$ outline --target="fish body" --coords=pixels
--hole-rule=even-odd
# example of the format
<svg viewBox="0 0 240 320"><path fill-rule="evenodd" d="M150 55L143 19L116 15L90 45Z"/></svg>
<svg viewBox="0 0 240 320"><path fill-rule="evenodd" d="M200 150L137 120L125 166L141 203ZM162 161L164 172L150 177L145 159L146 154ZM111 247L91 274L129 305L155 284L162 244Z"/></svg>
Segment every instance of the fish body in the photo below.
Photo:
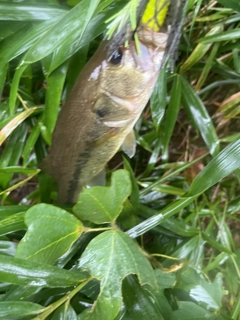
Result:
<svg viewBox="0 0 240 320"><path fill-rule="evenodd" d="M58 185L58 202L63 203L75 203L82 188L90 183L94 177L98 176L108 162L122 145L124 151L130 156L134 156L135 148L134 134L132 130L148 101L158 77L168 37L167 31L156 32L149 28L140 26L137 31L139 42L138 50L134 40L130 40L127 46L121 45L115 52L109 56L108 49L108 41L103 41L94 55L86 65L76 82L60 113L53 135L52 142L47 158L43 160L42 168L56 180Z"/></svg>

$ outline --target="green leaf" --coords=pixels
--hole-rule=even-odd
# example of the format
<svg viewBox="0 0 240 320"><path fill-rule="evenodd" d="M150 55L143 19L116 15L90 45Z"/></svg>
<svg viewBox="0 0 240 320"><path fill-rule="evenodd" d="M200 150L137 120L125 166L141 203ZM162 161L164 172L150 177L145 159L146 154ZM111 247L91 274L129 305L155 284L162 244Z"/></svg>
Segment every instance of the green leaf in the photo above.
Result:
<svg viewBox="0 0 240 320"><path fill-rule="evenodd" d="M162 317L161 310L157 302L151 294L151 293L144 289L144 287L140 286L135 276L130 275L126 277L123 281L122 289L123 293L123 300L126 307L127 317L126 319L139 320L144 320L148 319L155 320L164 320L163 315ZM126 318L123 316L123 320Z"/></svg>
<svg viewBox="0 0 240 320"><path fill-rule="evenodd" d="M47 81L47 86L45 103L45 107L43 115L43 123L46 127L48 131L49 131L51 135L53 131L55 126L58 115L59 108L62 95L63 86L65 81L67 70L68 64L63 64L55 70L48 76Z"/></svg>
<svg viewBox="0 0 240 320"><path fill-rule="evenodd" d="M202 193L215 184L220 181L225 177L240 167L240 139L239 139L229 145L218 154L218 156L213 159L196 177L193 181L190 187L188 192L188 196L196 195Z"/></svg>
<svg viewBox="0 0 240 320"><path fill-rule="evenodd" d="M217 274L216 278L212 284L205 281L202 281L201 283L190 290L189 295L197 302L206 307L206 309L211 310L219 310L221 306L221 304L223 289L222 275L221 274Z"/></svg>
<svg viewBox="0 0 240 320"><path fill-rule="evenodd" d="M139 189L137 181L135 175L131 166L127 159L124 157L123 156L124 167L129 173L131 181L132 189L132 191L130 197L131 202L133 205L137 205L139 202Z"/></svg>
<svg viewBox="0 0 240 320"><path fill-rule="evenodd" d="M35 62L42 59L53 52L56 49L64 45L68 38L73 34L80 31L79 42L100 0L96 0L89 2L89 0L83 0L68 12L54 25L30 48L23 59L22 64L27 64Z"/></svg>
<svg viewBox="0 0 240 320"><path fill-rule="evenodd" d="M156 301L159 305L161 312L162 316L163 314L164 319L169 319L171 314L172 314L172 308L165 294L165 290L173 288L176 282L176 274L174 273L165 273L159 269L155 269L157 270L154 270L157 281L158 289L155 293L154 291L154 296Z"/></svg>
<svg viewBox="0 0 240 320"><path fill-rule="evenodd" d="M219 273L217 274L213 283L206 281L205 278L201 277L198 272L190 267L183 272L181 276L181 280L178 284L179 288L189 291L189 296L202 306L209 310L219 310L221 306L221 302L223 294L223 287L222 274Z"/></svg>
<svg viewBox="0 0 240 320"><path fill-rule="evenodd" d="M0 282L7 282L23 286L46 287L64 287L73 286L83 281L87 278L87 274L79 272L78 273L67 270L61 269L57 267L31 261L28 261L24 259L15 258L4 255L0 255Z"/></svg>
<svg viewBox="0 0 240 320"><path fill-rule="evenodd" d="M24 52L36 42L38 38L44 34L55 22L59 20L59 18L55 18L41 23L37 23L32 26L32 24L28 24L16 32L10 37L0 43L0 69L8 62L19 55Z"/></svg>
<svg viewBox="0 0 240 320"><path fill-rule="evenodd" d="M40 108L35 107L24 111L19 114L8 123L0 132L0 147L2 144L13 131L15 129L27 118L34 113L34 111L38 110Z"/></svg>
<svg viewBox="0 0 240 320"><path fill-rule="evenodd" d="M131 192L131 184L129 174L126 170L118 170L113 173L111 179L111 187L100 187L98 186L86 189L83 190L76 205L73 208L74 213L82 220L87 220L99 224L111 222L115 220L122 211L124 201L127 199Z"/></svg>
<svg viewBox="0 0 240 320"><path fill-rule="evenodd" d="M36 315L42 313L44 310L46 308L38 304L30 302L18 301L10 301L8 302L0 302L0 319L9 319L7 320L14 319L19 319L19 315L21 317L32 315Z"/></svg>
<svg viewBox="0 0 240 320"><path fill-rule="evenodd" d="M91 311L85 319L97 319L112 320L118 313L122 304L122 298L121 291L122 281L128 274L136 274L141 285L148 283L155 288L155 279L152 267L149 262L135 243L134 241L125 234L117 230L105 232L93 239L87 247L82 256L79 262L79 268L88 270L92 276L100 280L101 289L97 301L95 302ZM109 303L109 299L111 299L111 303Z"/></svg>
<svg viewBox="0 0 240 320"><path fill-rule="evenodd" d="M192 302L186 301L181 301L178 303L179 309L175 311L174 311L172 315L169 319L172 320L197 320L210 319L214 320L214 318L211 318L212 314L210 312L203 308Z"/></svg>
<svg viewBox="0 0 240 320"><path fill-rule="evenodd" d="M15 231L25 229L26 227L25 223L24 222L24 218L25 212L19 212L21 213L14 214L0 221L0 235L4 235Z"/></svg>
<svg viewBox="0 0 240 320"><path fill-rule="evenodd" d="M17 213L25 212L28 208L29 210L29 206L24 206L14 205L12 206L0 206L0 221L7 218L8 217Z"/></svg>
<svg viewBox="0 0 240 320"><path fill-rule="evenodd" d="M80 221L66 211L51 205L44 204L40 204L34 206L27 211L25 215L25 222L28 227L27 233L20 242L17 249L16 257L27 259L34 261L43 262L49 264L53 263L65 253L69 250L74 241L78 239L82 233L83 227Z"/></svg>
<svg viewBox="0 0 240 320"><path fill-rule="evenodd" d="M4 86L5 81L8 69L8 65L7 64L1 68L0 71L0 100L2 97L2 93Z"/></svg>
<svg viewBox="0 0 240 320"><path fill-rule="evenodd" d="M0 160L0 168L3 168L7 166L13 166L17 165L21 156L23 148L24 148L26 136L27 134L28 128L25 122L18 126L10 136L1 155ZM13 173L6 173L0 172L0 185L3 189L7 188L13 176Z"/></svg>
<svg viewBox="0 0 240 320"><path fill-rule="evenodd" d="M240 138L233 143L228 146L219 153L195 178L190 187L188 192L184 198L176 200L171 204L159 212L159 214L152 217L148 219L131 229L127 233L132 237L136 237L148 231L167 219L187 206L197 198L197 197L215 184L240 167Z"/></svg>
<svg viewBox="0 0 240 320"><path fill-rule="evenodd" d="M198 129L209 150L212 155L216 155L219 151L219 141L215 131L215 129L211 119L204 105L198 96L194 91L188 82L183 78L181 78L182 86L182 95L184 107Z"/></svg>
<svg viewBox="0 0 240 320"><path fill-rule="evenodd" d="M151 111L154 124L157 131L158 131L159 127L164 115L165 110L167 103L166 94L167 96L167 77L166 68L162 68L160 72L159 76L150 100Z"/></svg>
<svg viewBox="0 0 240 320"><path fill-rule="evenodd" d="M29 21L33 20L46 20L54 18L60 17L65 14L67 10L60 6L56 6L38 5L35 3L31 5L32 4L14 3L0 3L0 20Z"/></svg>
<svg viewBox="0 0 240 320"><path fill-rule="evenodd" d="M181 73L184 73L200 60L206 53L210 48L212 44L213 43L208 43L206 44L205 42L197 45L193 52L191 54L181 67L180 70ZM206 37L219 34L219 33L222 29L222 27L221 25L213 28L206 34Z"/></svg>
<svg viewBox="0 0 240 320"><path fill-rule="evenodd" d="M181 82L179 76L176 75L174 79L170 96L170 99L163 125L163 142L162 140L163 148L163 154L162 156L164 160L167 160L168 156L168 147L169 143L177 118L178 113L180 108L181 96Z"/></svg>
<svg viewBox="0 0 240 320"><path fill-rule="evenodd" d="M68 306L64 304L56 310L51 318L51 320L78 320L77 314L76 313L73 308L69 304Z"/></svg>
<svg viewBox="0 0 240 320"><path fill-rule="evenodd" d="M23 162L23 166L27 166L26 165L29 159L30 154L40 134L40 127L38 123L31 129L31 132L28 137L28 139L25 145L24 149L22 153Z"/></svg>
<svg viewBox="0 0 240 320"><path fill-rule="evenodd" d="M11 241L2 240L1 242L0 240L0 254L6 254L4 255L14 256L16 252L16 250L17 244Z"/></svg>
<svg viewBox="0 0 240 320"><path fill-rule="evenodd" d="M233 8L232 9L237 11L240 12L240 4L238 0L217 0L221 5L222 3L225 7L229 8Z"/></svg>
<svg viewBox="0 0 240 320"><path fill-rule="evenodd" d="M232 41L240 38L240 28L235 28L234 30L230 30L219 33L216 35L207 36L198 40L198 42L203 43L211 43L211 44L215 42L228 41Z"/></svg>
<svg viewBox="0 0 240 320"><path fill-rule="evenodd" d="M100 13L96 16L92 18L87 26L85 31L80 39L81 29L78 30L74 33L68 36L65 40L64 45L60 46L54 51L49 72L50 73L63 63L65 61L94 40L94 39L105 31L106 27L105 21L115 13L117 12L122 3L116 4L115 2L114 7L105 8L103 12ZM78 60L77 64L80 62Z"/></svg>

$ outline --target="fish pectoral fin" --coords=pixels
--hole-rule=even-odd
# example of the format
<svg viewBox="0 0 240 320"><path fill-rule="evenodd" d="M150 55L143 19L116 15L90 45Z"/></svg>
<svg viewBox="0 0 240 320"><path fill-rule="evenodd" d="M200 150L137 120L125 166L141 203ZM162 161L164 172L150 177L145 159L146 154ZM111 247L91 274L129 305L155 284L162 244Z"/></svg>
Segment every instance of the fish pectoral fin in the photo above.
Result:
<svg viewBox="0 0 240 320"><path fill-rule="evenodd" d="M89 181L86 185L87 187L98 186L105 186L106 184L106 171L104 167L100 172Z"/></svg>
<svg viewBox="0 0 240 320"><path fill-rule="evenodd" d="M136 142L134 130L132 129L128 134L125 139L122 145L122 150L131 158L133 157L136 151Z"/></svg>

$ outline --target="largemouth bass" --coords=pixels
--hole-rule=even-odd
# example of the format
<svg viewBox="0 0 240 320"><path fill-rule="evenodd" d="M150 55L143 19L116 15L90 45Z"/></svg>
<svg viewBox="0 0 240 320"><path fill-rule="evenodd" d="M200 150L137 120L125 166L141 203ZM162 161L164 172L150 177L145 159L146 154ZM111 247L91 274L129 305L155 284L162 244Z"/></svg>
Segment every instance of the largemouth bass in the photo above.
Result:
<svg viewBox="0 0 240 320"><path fill-rule="evenodd" d="M96 52L86 65L76 82L60 113L53 135L52 144L50 148L48 157L44 160L42 168L56 180L58 185L58 202L63 203L75 203L82 188L87 185L91 185L93 180L98 180L101 173L107 163L121 147L131 158L135 152L135 141L133 127L140 116L150 97L158 77L164 55L168 37L167 28L163 26L157 31L142 22L136 31L138 38L138 47L132 37L128 42L128 45L121 44L111 53L109 41L103 41Z"/></svg>

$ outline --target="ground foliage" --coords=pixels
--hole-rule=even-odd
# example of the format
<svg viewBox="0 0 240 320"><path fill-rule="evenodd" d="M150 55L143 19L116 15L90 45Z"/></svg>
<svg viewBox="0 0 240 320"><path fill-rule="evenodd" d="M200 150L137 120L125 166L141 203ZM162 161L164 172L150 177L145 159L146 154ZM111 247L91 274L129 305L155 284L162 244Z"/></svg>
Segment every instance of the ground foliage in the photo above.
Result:
<svg viewBox="0 0 240 320"><path fill-rule="evenodd" d="M240 319L240 242L239 197L240 161L239 106L240 60L239 55L240 23L240 5L238 0L223 0L213 1L189 0L178 56L174 71L162 70L151 101L135 127L138 145L136 156L131 161L118 154L109 164L109 186L85 189L74 208L59 207L56 202L56 185L38 169L38 163L46 155L59 110L80 71L101 40L106 28L106 19L110 22L109 35L114 30L116 22L125 21L129 11L122 10L126 4L133 9L138 1L96 0L67 0L17 1L1 0L0 5L0 90L1 94L0 115L0 193L2 204L0 210L0 319L163 319L167 320L206 319L218 320ZM134 24L134 14L130 18Z"/></svg>

